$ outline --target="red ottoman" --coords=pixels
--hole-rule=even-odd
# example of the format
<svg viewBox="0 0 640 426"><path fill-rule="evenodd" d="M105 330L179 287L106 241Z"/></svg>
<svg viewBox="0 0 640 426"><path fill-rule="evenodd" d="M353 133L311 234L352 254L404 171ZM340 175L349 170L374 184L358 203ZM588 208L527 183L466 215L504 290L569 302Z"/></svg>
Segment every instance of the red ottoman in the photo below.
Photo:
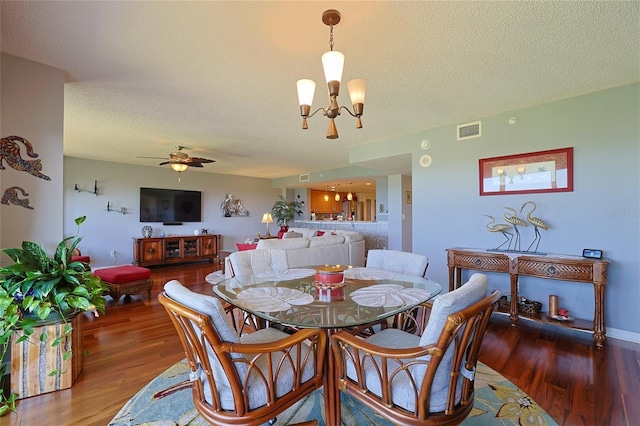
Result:
<svg viewBox="0 0 640 426"><path fill-rule="evenodd" d="M153 282L150 278L151 272L149 269L141 267L128 265L122 265L94 270L94 274L100 278L109 287L109 293L117 306L122 295L127 295L138 294L145 290L147 291L149 299L151 299L151 291Z"/></svg>

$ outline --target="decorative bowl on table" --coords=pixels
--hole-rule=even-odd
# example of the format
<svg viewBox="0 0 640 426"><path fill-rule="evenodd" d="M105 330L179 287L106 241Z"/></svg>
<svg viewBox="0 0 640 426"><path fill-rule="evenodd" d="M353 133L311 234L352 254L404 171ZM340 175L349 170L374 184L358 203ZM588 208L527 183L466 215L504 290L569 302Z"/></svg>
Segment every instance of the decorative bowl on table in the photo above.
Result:
<svg viewBox="0 0 640 426"><path fill-rule="evenodd" d="M326 289L337 288L344 286L344 271L347 267L340 265L323 265L315 268L314 280L313 285L318 288Z"/></svg>

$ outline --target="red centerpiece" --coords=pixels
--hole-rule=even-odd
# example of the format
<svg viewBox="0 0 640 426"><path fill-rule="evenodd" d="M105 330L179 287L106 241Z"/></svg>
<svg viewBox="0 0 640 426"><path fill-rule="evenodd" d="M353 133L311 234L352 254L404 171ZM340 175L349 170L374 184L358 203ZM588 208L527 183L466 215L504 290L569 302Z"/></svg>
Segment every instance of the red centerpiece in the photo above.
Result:
<svg viewBox="0 0 640 426"><path fill-rule="evenodd" d="M339 265L323 265L325 266L316 267L314 276L315 280L314 284L318 287L326 288L339 287L344 285L344 271L346 267Z"/></svg>

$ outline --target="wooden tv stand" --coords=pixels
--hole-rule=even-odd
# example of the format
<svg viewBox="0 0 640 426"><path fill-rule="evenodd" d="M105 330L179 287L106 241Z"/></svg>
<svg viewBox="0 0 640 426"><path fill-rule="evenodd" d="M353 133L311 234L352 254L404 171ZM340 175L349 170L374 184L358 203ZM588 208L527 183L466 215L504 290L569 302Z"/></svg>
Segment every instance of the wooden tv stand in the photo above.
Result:
<svg viewBox="0 0 640 426"><path fill-rule="evenodd" d="M217 234L204 234L196 236L176 236L141 238L133 238L134 265L139 266L146 266L161 265L206 260L211 261L218 257L221 236Z"/></svg>
<svg viewBox="0 0 640 426"><path fill-rule="evenodd" d="M593 331L593 336L596 346L602 347L606 339L605 317L604 313L605 305L604 300L607 281L606 269L611 262L607 259L590 259L577 256L551 254L541 255L521 253L490 251L482 249L460 248L448 248L447 253L447 262L449 270L449 292L462 284L462 269L508 273L510 277L511 302L508 313L513 326L516 325L520 316L536 321L576 329ZM594 316L593 321L575 318L571 321L560 321L552 319L544 312L534 315L519 314L517 302L518 296L518 275L560 280L592 283L594 288Z"/></svg>

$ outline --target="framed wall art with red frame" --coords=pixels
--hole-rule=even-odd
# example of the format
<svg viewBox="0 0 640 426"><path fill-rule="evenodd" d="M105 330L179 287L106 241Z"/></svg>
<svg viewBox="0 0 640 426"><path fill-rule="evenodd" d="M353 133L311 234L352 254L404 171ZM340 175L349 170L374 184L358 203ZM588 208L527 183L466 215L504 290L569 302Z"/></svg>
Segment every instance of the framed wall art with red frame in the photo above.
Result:
<svg viewBox="0 0 640 426"><path fill-rule="evenodd" d="M482 159L479 160L479 188L481 196L490 195L523 194L551 192L573 192L573 147L566 148Z"/></svg>

